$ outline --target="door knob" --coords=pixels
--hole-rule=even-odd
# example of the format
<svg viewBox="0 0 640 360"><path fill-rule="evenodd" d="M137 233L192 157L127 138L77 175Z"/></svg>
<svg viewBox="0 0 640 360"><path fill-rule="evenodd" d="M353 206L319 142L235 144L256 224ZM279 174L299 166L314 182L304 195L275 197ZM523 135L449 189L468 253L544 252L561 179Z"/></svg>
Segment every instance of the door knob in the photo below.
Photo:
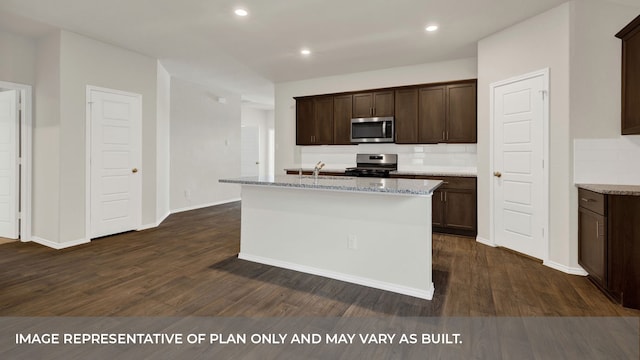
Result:
<svg viewBox="0 0 640 360"><path fill-rule="evenodd" d="M500 178L502 176L501 172L496 171L493 175L496 177Z"/></svg>
<svg viewBox="0 0 640 360"><path fill-rule="evenodd" d="M137 168L133 168L131 171L133 172L131 173L137 173L138 171L138 169Z"/></svg>

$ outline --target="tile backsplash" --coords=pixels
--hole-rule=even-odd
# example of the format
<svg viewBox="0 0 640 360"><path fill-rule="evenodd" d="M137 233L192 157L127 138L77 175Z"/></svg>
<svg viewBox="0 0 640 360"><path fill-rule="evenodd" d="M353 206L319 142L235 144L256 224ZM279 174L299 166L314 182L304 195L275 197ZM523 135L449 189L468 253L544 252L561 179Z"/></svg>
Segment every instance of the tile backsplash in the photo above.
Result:
<svg viewBox="0 0 640 360"><path fill-rule="evenodd" d="M323 161L328 169L339 169L356 166L356 153L385 153L398 154L398 170L403 171L427 171L431 170L476 171L477 165L477 144L445 144L423 145L372 144L361 144L352 146L308 146L302 147L301 152L302 168L313 168L318 161Z"/></svg>
<svg viewBox="0 0 640 360"><path fill-rule="evenodd" d="M609 139L574 139L574 183L640 185L640 136L622 136L624 137Z"/></svg>

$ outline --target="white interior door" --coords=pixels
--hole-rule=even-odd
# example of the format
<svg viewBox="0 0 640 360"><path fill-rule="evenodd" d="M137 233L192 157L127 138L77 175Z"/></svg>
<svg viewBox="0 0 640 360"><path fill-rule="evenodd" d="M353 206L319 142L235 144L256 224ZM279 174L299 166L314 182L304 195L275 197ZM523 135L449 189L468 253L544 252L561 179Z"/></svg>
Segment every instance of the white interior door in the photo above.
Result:
<svg viewBox="0 0 640 360"><path fill-rule="evenodd" d="M241 129L241 176L258 176L260 172L259 169L260 150L259 133L259 128L254 126L243 126Z"/></svg>
<svg viewBox="0 0 640 360"><path fill-rule="evenodd" d="M494 242L498 245L541 259L547 259L546 222L548 204L544 174L544 127L546 84L546 73L536 76L528 77L493 87L493 101L492 108L493 120L493 206Z"/></svg>
<svg viewBox="0 0 640 360"><path fill-rule="evenodd" d="M14 90L0 91L0 237L15 239L19 239L19 223L18 219L19 203L18 154L19 140L19 113L18 108L19 104L18 91Z"/></svg>
<svg viewBox="0 0 640 360"><path fill-rule="evenodd" d="M91 89L89 94L91 139L91 173L90 177L91 205L90 225L92 238L138 229L141 225L141 188L142 184L141 163L141 96L137 95Z"/></svg>

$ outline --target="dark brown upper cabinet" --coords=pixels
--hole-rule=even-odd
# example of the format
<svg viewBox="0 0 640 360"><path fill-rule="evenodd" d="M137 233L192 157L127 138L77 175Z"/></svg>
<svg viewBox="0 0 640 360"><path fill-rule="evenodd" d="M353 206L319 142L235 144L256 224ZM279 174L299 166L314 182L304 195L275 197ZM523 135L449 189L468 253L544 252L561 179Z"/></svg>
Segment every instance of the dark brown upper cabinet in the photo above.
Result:
<svg viewBox="0 0 640 360"><path fill-rule="evenodd" d="M615 35L622 40L622 100L621 131L622 135L640 134L640 15Z"/></svg>
<svg viewBox="0 0 640 360"><path fill-rule="evenodd" d="M418 143L437 143L446 141L446 86L432 86L419 89Z"/></svg>
<svg viewBox="0 0 640 360"><path fill-rule="evenodd" d="M299 145L325 145L333 143L333 96L313 96L315 97L296 98L296 143Z"/></svg>
<svg viewBox="0 0 640 360"><path fill-rule="evenodd" d="M477 130L476 107L476 80L463 80L448 83L426 84L374 90L312 96L296 97L296 145L350 145L351 118L395 116L395 142L401 144L468 143L475 143Z"/></svg>
<svg viewBox="0 0 640 360"><path fill-rule="evenodd" d="M297 145L313 145L313 139L315 132L315 123L314 102L314 98L296 98L296 141Z"/></svg>
<svg viewBox="0 0 640 360"><path fill-rule="evenodd" d="M395 91L395 125L396 143L418 143L418 88L410 88L408 89L400 89Z"/></svg>
<svg viewBox="0 0 640 360"><path fill-rule="evenodd" d="M421 144L438 143L475 143L477 139L476 80L443 84L438 84L431 86L422 86L416 89L412 88L396 90L396 115L395 119L396 131L396 143L404 143L408 144L417 143ZM414 105L414 99L417 100L417 109Z"/></svg>
<svg viewBox="0 0 640 360"><path fill-rule="evenodd" d="M353 94L353 118L370 117L394 116L394 93L392 89L387 91L378 91Z"/></svg>
<svg viewBox="0 0 640 360"><path fill-rule="evenodd" d="M477 143L477 100L476 81L470 83L447 85L446 89L447 93L446 100L446 142L451 143Z"/></svg>
<svg viewBox="0 0 640 360"><path fill-rule="evenodd" d="M333 130L334 128L333 144L340 145L350 145L351 117L352 119L352 95L340 95L333 97Z"/></svg>

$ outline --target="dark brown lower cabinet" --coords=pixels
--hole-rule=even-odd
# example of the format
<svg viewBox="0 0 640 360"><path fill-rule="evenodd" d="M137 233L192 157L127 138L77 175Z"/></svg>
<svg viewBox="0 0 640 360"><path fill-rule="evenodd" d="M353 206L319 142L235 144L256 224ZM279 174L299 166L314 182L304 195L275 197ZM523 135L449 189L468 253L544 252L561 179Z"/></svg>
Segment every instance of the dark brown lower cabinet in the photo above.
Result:
<svg viewBox="0 0 640 360"><path fill-rule="evenodd" d="M606 237L604 230L606 227L606 219L602 214L598 214L583 207L579 207L579 213L578 217L579 229L578 228L580 242L579 251L579 263L590 275L594 281L602 286L606 283L607 267L607 260Z"/></svg>
<svg viewBox="0 0 640 360"><path fill-rule="evenodd" d="M476 237L477 233L477 186L475 177L439 176L429 176L417 175L410 178L421 179L440 180L444 182L434 193L432 199L432 223L434 232L451 234ZM397 175L393 177L404 178L408 176Z"/></svg>
<svg viewBox="0 0 640 360"><path fill-rule="evenodd" d="M579 263L587 272L591 281L613 300L629 308L640 309L640 196L628 195L618 195L599 193L579 188L578 231L579 249L578 253Z"/></svg>

